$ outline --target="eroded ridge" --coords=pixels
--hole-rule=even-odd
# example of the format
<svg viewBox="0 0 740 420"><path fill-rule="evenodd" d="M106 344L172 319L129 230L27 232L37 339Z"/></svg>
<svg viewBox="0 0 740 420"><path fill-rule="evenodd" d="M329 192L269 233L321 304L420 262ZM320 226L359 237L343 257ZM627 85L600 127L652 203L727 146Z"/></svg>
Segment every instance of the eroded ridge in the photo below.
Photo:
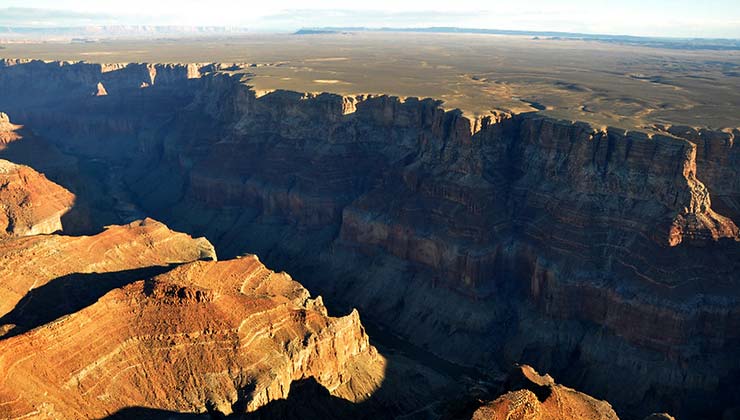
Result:
<svg viewBox="0 0 740 420"><path fill-rule="evenodd" d="M310 299L307 291L285 274L276 274L265 284L254 274L266 269L254 256L230 261L189 263L151 279L137 281L108 293L93 304L69 316L20 335L0 341L0 416L10 419L29 418L98 418L126 407L137 406L190 413L252 411L272 401L286 397L292 381L312 377L334 395L355 402L363 401L380 385L385 361L369 343L356 311L342 318L328 317L320 300Z"/></svg>
<svg viewBox="0 0 740 420"><path fill-rule="evenodd" d="M80 282L90 281L94 284L93 274L120 273L123 278L126 271L151 267L162 267L202 259L216 259L214 247L204 238L195 239L186 234L172 231L163 224L152 219L146 219L123 226L110 226L102 233L92 236L39 235L0 241L0 316L8 315L27 294L56 280L68 281L73 288L78 275ZM82 282L79 287L83 289L87 286Z"/></svg>

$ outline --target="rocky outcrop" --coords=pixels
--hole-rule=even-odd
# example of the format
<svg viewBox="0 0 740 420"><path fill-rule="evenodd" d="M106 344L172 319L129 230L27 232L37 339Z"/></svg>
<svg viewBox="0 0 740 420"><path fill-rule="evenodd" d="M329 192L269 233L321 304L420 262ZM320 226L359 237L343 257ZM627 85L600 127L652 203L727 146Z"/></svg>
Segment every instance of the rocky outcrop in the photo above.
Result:
<svg viewBox="0 0 740 420"><path fill-rule="evenodd" d="M0 341L0 401L0 416L8 419L31 418L98 418L126 407L143 406L183 413L226 413L252 411L272 401L286 397L292 381L312 377L335 396L357 402L366 399L381 382L385 361L369 343L356 311L342 318L329 317L320 299L311 299L307 291L285 274L269 271L254 256L230 261L190 263L153 278L141 280L111 291L89 307L29 332Z"/></svg>
<svg viewBox="0 0 740 420"><path fill-rule="evenodd" d="M607 402L597 400L587 395L555 383L552 377L548 375L540 376L531 366L518 366L511 374L507 386L510 391L493 401L486 404L474 412L472 419L477 420L603 420L618 420L617 415Z"/></svg>
<svg viewBox="0 0 740 420"><path fill-rule="evenodd" d="M32 168L41 173L54 183L62 186L74 195L74 206L60 218L65 232L74 235L99 233L105 225L129 222L143 217L143 215L121 219L117 217L116 198L105 196L111 193L104 183L113 175L104 165L99 164L97 168L82 168L80 158L63 153L64 145L57 146L24 125L13 123L7 115L0 117L0 158ZM52 127L51 131L58 132Z"/></svg>
<svg viewBox="0 0 740 420"><path fill-rule="evenodd" d="M62 230L61 217L70 210L74 202L74 195L62 187L50 181L43 175L26 166L18 165L8 161L0 159L0 212L0 238L7 235L16 236L22 236L53 233Z"/></svg>
<svg viewBox="0 0 740 420"><path fill-rule="evenodd" d="M269 264L298 274L307 286L370 317L409 340L451 360L485 369L521 361L556 375L565 384L612 402L619 411L641 418L653 411L669 411L683 417L720 414L734 398L727 390L737 387L737 346L740 328L738 201L736 132L655 127L648 134L529 115L494 114L472 121L458 111L444 111L436 100L363 95L348 97L279 91L256 93L233 75L214 73L179 85L177 102L168 97L176 90L123 89L104 97L90 98L91 83L81 95L67 100L76 111L72 123L42 104L8 104L21 118L76 154L125 163L120 171L142 207L181 230L211 237L221 253L232 257L246 251L259 253ZM58 66L57 79L78 67ZM15 75L0 70L0 79L11 84ZM165 99L158 111L153 104Z"/></svg>
<svg viewBox="0 0 740 420"><path fill-rule="evenodd" d="M19 127L11 122L9 117L7 114L0 112L0 145L6 145L20 138L16 131Z"/></svg>

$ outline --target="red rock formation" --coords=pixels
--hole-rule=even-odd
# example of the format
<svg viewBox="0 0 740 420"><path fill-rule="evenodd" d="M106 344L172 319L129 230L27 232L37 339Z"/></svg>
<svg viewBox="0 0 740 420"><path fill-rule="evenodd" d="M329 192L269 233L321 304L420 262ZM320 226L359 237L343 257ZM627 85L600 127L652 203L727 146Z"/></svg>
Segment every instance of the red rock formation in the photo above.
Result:
<svg viewBox="0 0 740 420"><path fill-rule="evenodd" d="M151 219L147 219L124 226L114 226L97 235L76 237L56 235L47 235L18 238L0 241L0 316L7 314L31 289L40 287L55 279L75 273L104 273L193 261L204 258L216 259L216 255L212 245L204 238L193 239L189 235L172 231L163 224Z"/></svg>
<svg viewBox="0 0 740 420"><path fill-rule="evenodd" d="M473 420L618 420L618 417L607 402L597 400L589 396L558 384L549 375L541 376L530 367L525 365L518 368L517 372L512 374L516 379L515 383L510 384L510 391L493 401L476 410L472 417Z"/></svg>
<svg viewBox="0 0 740 420"><path fill-rule="evenodd" d="M103 226L120 221L112 214L116 211L113 200L103 196L104 184L107 173L90 173L81 167L79 159L63 152L55 145L25 126L11 123L4 113L0 123L0 158L24 165L44 174L51 181L62 186L74 194L74 204L72 209L64 215L63 222L65 233L72 234L88 234L98 232ZM123 221L127 222L143 216L137 216Z"/></svg>
<svg viewBox="0 0 740 420"><path fill-rule="evenodd" d="M0 158L0 237L7 235L22 236L51 233L62 230L61 217L70 210L74 202L74 195L60 186L50 181L43 175L26 166L18 165Z"/></svg>
<svg viewBox="0 0 740 420"><path fill-rule="evenodd" d="M107 92L104 86L101 82L98 82L94 92L93 91L93 96L106 96L107 94Z"/></svg>
<svg viewBox="0 0 740 420"><path fill-rule="evenodd" d="M285 274L269 271L254 256L231 261L190 263L149 280L138 281L110 292L94 304L69 316L23 334L0 341L0 417L8 419L33 418L83 419L101 417L128 406L150 407L185 413L252 411L274 400L286 397L292 381L309 377L314 378L336 396L358 402L370 395L378 385L384 370L384 360L369 343L356 311L342 318L329 318L320 299L310 299L307 291Z"/></svg>

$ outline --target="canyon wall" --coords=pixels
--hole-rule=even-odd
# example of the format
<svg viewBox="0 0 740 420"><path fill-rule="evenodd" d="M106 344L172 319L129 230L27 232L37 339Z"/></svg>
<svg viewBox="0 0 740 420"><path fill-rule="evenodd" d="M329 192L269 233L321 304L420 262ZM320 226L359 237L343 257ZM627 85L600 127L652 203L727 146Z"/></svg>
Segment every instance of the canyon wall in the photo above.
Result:
<svg viewBox="0 0 740 420"><path fill-rule="evenodd" d="M658 126L644 133L551 119L537 114L492 114L475 120L441 108L438 100L364 95L353 97L280 91L259 94L230 74L182 69L147 86L138 83L145 66L131 65L109 72L95 66L92 78L81 64L9 63L0 72L0 87L14 91L0 99L0 107L71 154L114 162L141 208L175 228L205 236L228 258L248 251L299 276L307 286L345 307L358 307L363 315L445 358L485 370L519 361L554 374L565 384L612 402L618 411L642 417L654 411L667 411L691 418L711 418L730 408L740 364L736 357L740 339L740 245L738 231L740 192L738 131ZM41 74L55 86L41 99L14 100L24 92L16 80ZM116 71L138 75L126 83L102 77ZM107 95L96 96L101 82Z"/></svg>

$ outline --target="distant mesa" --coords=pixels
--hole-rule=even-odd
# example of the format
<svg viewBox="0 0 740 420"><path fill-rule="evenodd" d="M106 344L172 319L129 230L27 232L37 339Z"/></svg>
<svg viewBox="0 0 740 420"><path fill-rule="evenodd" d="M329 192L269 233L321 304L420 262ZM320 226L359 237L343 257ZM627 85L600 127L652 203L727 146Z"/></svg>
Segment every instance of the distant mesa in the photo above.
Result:
<svg viewBox="0 0 740 420"><path fill-rule="evenodd" d="M332 34L347 33L344 31L328 29L315 29L307 28L305 29L301 29L295 32L294 31L294 35L315 35L328 34Z"/></svg>
<svg viewBox="0 0 740 420"><path fill-rule="evenodd" d="M480 34L522 36L531 37L532 40L573 40L592 41L657 48L693 50L740 51L740 39L667 38L663 37L650 37L623 35L592 34L573 32L517 30L478 28L444 27L320 27L318 28L307 28L296 31L296 35L345 33L360 32L390 32L413 33L462 34Z"/></svg>

